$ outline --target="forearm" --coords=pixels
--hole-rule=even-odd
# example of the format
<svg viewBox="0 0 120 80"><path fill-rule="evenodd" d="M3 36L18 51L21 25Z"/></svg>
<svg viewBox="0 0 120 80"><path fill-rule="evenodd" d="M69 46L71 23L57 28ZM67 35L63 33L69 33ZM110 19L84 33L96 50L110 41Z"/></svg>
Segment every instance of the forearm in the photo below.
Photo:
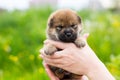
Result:
<svg viewBox="0 0 120 80"><path fill-rule="evenodd" d="M93 71L88 72L87 77L91 80L115 80L115 79L106 68L104 64L101 62L100 61L100 65L96 66L97 67L92 70Z"/></svg>

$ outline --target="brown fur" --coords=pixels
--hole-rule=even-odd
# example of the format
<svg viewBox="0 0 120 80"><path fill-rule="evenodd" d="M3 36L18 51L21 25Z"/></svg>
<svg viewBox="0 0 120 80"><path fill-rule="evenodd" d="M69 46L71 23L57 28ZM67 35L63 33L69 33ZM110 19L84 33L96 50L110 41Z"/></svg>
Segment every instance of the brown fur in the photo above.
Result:
<svg viewBox="0 0 120 80"><path fill-rule="evenodd" d="M76 46L80 48L85 46L85 43L79 38L77 38L81 35L79 35L82 29L81 23L81 19L76 13L76 12L69 9L60 9L62 10L58 10L51 14L48 20L47 29L47 38L52 40L64 42L71 42L75 43ZM66 78L70 78L68 79L72 80L73 77L76 77L76 75L66 71L62 69L51 66L50 67L51 69L55 74L57 76L62 80ZM48 56L49 55L55 54L53 53L57 51L60 49L58 49L54 46L50 44L46 45L45 44L44 50L45 48L45 52ZM66 74L67 72L67 76Z"/></svg>

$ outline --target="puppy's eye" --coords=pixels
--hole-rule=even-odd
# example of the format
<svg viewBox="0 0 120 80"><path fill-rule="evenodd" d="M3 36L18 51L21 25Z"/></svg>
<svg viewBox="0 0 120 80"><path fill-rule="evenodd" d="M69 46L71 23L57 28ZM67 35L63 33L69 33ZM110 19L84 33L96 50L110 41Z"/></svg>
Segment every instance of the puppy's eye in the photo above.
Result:
<svg viewBox="0 0 120 80"><path fill-rule="evenodd" d="M64 27L62 26L57 26L56 29L58 30L60 30Z"/></svg>
<svg viewBox="0 0 120 80"><path fill-rule="evenodd" d="M71 25L72 28L76 29L77 27L77 25L73 25L75 24Z"/></svg>

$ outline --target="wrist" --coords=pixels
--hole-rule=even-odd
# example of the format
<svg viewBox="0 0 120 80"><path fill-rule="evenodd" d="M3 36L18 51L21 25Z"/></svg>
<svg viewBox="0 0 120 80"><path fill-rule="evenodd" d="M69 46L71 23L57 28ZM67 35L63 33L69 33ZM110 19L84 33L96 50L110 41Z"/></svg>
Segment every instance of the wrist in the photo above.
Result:
<svg viewBox="0 0 120 80"><path fill-rule="evenodd" d="M95 63L97 64L92 67L94 68L92 68L87 72L86 76L91 80L116 80L114 78L106 68L104 64L100 61L99 63Z"/></svg>

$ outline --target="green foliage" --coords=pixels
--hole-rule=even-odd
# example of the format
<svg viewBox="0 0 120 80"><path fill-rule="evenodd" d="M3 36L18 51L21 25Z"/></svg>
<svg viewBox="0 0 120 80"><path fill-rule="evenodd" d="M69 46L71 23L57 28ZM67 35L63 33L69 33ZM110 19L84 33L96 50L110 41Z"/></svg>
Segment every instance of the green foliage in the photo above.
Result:
<svg viewBox="0 0 120 80"><path fill-rule="evenodd" d="M38 10L30 9L31 10L20 12L21 11L8 12L4 12L0 14L0 55L1 53L0 60L0 73L1 71L0 77L3 77L4 80L11 79L11 80L15 80L20 78L32 80L35 79L37 80L37 78L39 79L46 80L45 70L44 72L43 69L41 62L43 61L39 58L39 49L42 47L43 41L45 38L45 31L47 19L51 11L51 9L42 10ZM11 73L12 71L12 75ZM41 75L42 74L44 75Z"/></svg>
<svg viewBox="0 0 120 80"><path fill-rule="evenodd" d="M111 62L106 63L106 64L108 68L116 78L118 80L120 79L120 55L116 56L112 56L111 58Z"/></svg>
<svg viewBox="0 0 120 80"><path fill-rule="evenodd" d="M89 43L94 50L101 59L101 60L105 62L110 60L110 56L113 55L118 55L120 50L119 47L120 49L120 45L118 45L120 40L120 36L118 36L118 35L120 31L120 22L119 24L120 18L119 19L120 15L116 13L106 12L95 12L97 13L93 12L95 13L93 14L94 13L90 14L90 17L87 21L87 22L89 21L90 24L85 27L88 29L89 29L90 35L89 39L88 40ZM86 22L86 20L84 21Z"/></svg>
<svg viewBox="0 0 120 80"><path fill-rule="evenodd" d="M39 49L43 46L43 42L46 38L45 33L46 25L48 17L52 11L52 9L48 8L44 8L46 9L30 9L26 11L17 11L17 10L13 12L4 12L0 13L0 80L49 80L49 79L46 74L42 65L42 61L39 57ZM119 14L107 11L101 12L94 12L86 10L87 11L82 11L78 12L82 18L85 32L89 32L90 34L89 39L88 37L88 42L91 47L96 53L100 59L104 62L113 75L119 80L120 78L120 66L120 54L119 56L120 51L120 47L119 43L120 39L120 36L118 36L120 31L120 25L119 20L120 22L120 16Z"/></svg>

